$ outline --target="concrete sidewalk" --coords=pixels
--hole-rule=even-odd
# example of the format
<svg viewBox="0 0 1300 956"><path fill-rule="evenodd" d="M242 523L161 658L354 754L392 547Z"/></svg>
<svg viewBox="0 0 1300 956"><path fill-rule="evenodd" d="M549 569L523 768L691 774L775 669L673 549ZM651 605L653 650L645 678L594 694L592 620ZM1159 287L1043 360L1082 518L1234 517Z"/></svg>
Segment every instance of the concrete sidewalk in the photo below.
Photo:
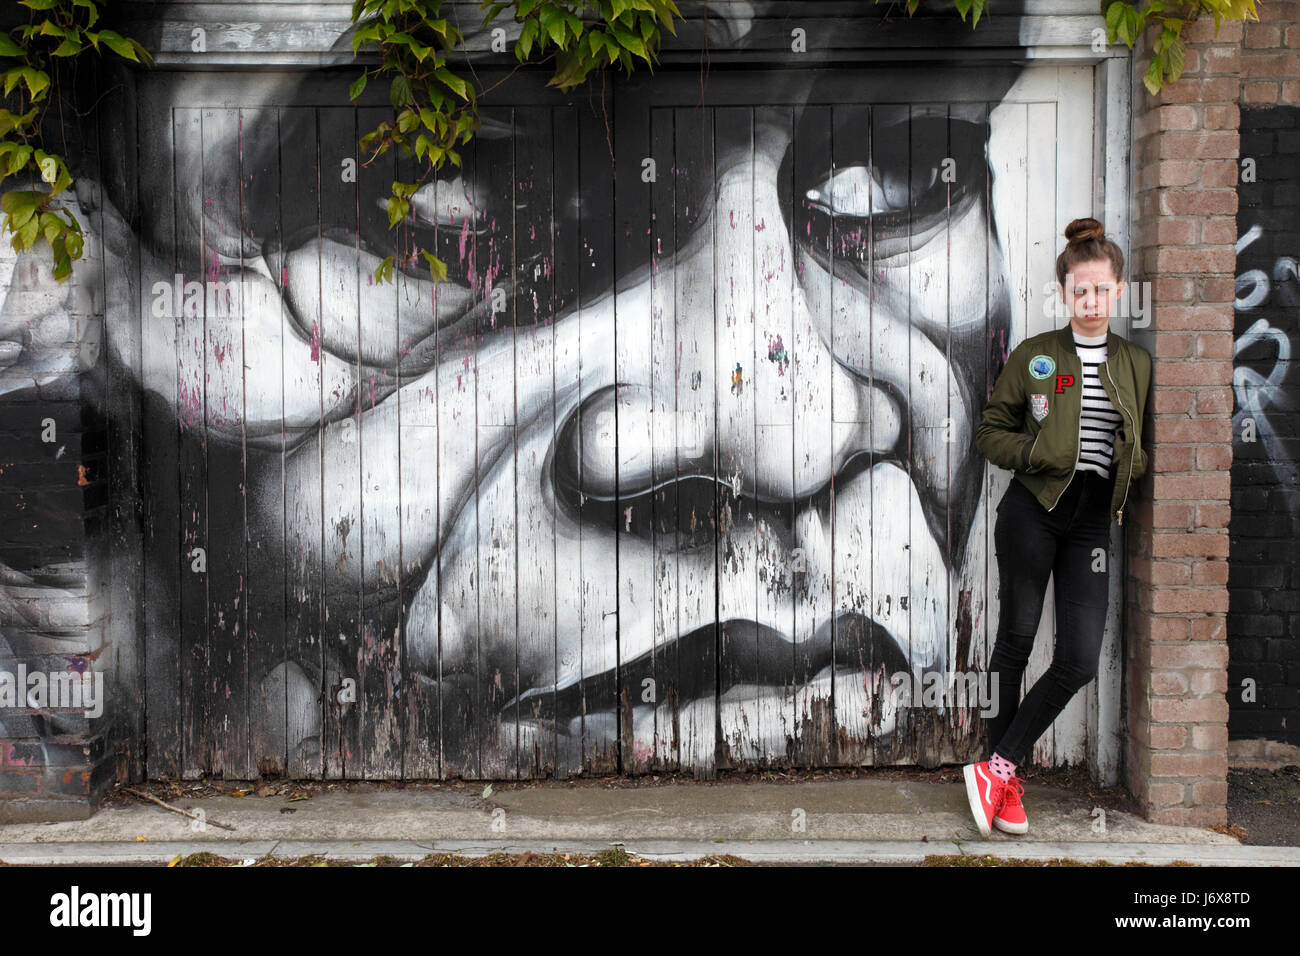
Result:
<svg viewBox="0 0 1300 956"><path fill-rule="evenodd" d="M1083 795L1062 788L1026 785L1025 799L1031 833L1016 837L998 832L982 841L969 813L963 784L879 779L808 782L676 782L634 787L549 782L496 789L485 800L477 785L436 785L357 792L327 792L292 802L286 796L175 798L167 802L205 817L203 825L147 802L103 809L89 820L0 826L0 860L12 863L65 863L162 862L180 854L205 851L236 859L317 854L347 859L368 859L379 854L414 860L433 852L598 852L616 844L647 858L686 859L725 852L754 861L916 863L932 853L1162 863L1173 861L1222 865L1300 865L1300 847L1242 846L1235 838L1206 829L1150 824L1134 814L1091 807Z"/></svg>

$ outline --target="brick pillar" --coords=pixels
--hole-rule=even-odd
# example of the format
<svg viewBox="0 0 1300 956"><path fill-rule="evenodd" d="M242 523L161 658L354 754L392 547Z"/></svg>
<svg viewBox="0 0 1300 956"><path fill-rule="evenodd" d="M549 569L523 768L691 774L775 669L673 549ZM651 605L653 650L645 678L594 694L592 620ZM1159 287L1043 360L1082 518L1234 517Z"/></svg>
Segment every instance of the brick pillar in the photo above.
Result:
<svg viewBox="0 0 1300 956"><path fill-rule="evenodd" d="M1155 301L1151 326L1132 334L1154 356L1153 387L1144 427L1151 440L1152 459L1128 533L1129 568L1126 583L1126 783L1151 822L1208 827L1227 823L1227 634L1233 344L1238 136L1242 23L1224 21L1216 37L1213 16L1203 16L1183 31L1187 46L1184 74L1153 98L1140 81L1150 61L1150 34L1135 47L1133 82L1135 182L1132 278L1149 283Z"/></svg>

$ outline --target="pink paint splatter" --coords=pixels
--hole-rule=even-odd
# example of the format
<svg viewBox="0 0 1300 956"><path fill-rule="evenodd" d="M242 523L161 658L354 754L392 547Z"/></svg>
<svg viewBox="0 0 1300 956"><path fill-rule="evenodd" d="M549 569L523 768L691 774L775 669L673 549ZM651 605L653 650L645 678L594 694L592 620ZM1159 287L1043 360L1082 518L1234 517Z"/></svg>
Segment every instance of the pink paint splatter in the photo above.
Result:
<svg viewBox="0 0 1300 956"><path fill-rule="evenodd" d="M319 362L320 356L321 337L319 327L317 323L313 321L312 330L312 334L310 350L310 357L313 362Z"/></svg>
<svg viewBox="0 0 1300 956"><path fill-rule="evenodd" d="M785 370L789 364L789 356L783 344L781 335L777 334L773 340L769 341L768 360L777 364L778 370L778 374L783 376Z"/></svg>

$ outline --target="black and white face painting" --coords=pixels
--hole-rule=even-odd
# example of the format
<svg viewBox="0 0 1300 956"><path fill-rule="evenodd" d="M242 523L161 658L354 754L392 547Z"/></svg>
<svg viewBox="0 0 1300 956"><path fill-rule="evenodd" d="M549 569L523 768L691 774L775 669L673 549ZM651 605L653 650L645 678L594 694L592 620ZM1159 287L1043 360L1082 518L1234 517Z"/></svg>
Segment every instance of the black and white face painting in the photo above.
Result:
<svg viewBox="0 0 1300 956"><path fill-rule="evenodd" d="M169 642L181 768L271 769L304 775L509 776L584 770L690 769L855 758L890 740L902 719L888 677L971 667L971 627L983 628L985 464L972 445L975 419L1011 345L1011 292L995 214L991 134L1018 69L917 67L916 93L896 69L751 69L743 76L670 70L606 89L608 114L585 91L569 100L517 80L482 99L483 122L463 158L415 193L409 218L390 231L383 204L391 181L414 175L409 159L358 162L357 137L391 113L379 101L354 112L338 94L355 73L272 72L235 88L192 75L151 77L140 106L138 196L83 173L83 195L104 186L87 259L106 249L107 349L89 321L80 367L49 370L67 376L111 362L137 376L145 418L146 509L157 516L147 560L146 656ZM746 50L758 4L721 4L709 38L715 49ZM11 330L66 294L33 275L27 294L9 293L2 319ZM34 343L1 373L19 389L43 368ZM421 249L447 261L447 282L430 282ZM395 253L395 282L375 284L370 273ZM114 274L138 248L139 278Z"/></svg>

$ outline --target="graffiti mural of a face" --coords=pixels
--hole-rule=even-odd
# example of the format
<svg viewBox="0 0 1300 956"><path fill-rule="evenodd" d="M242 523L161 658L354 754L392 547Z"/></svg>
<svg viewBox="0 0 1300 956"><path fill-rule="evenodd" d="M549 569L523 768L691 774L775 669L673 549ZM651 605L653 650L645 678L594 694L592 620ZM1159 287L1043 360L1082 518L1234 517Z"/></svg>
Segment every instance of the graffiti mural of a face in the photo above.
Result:
<svg viewBox="0 0 1300 956"><path fill-rule="evenodd" d="M693 96L648 112L646 139L659 168L642 210L619 210L600 116L491 106L465 162L416 194L411 220L392 234L381 207L394 167L363 170L357 185L329 181L382 110L352 112L293 107L311 76L272 74L261 86L267 108L197 109L178 85L170 138L142 146L142 182L174 180L174 195L140 207L144 337L177 329L176 352L143 350L145 381L176 380L176 392L155 397L181 423L201 421L210 454L238 455L249 493L220 499L247 508L249 587L265 572L288 576L286 618L318 596L325 606L321 643L300 654L264 620L257 636L286 649L278 661L245 657L251 708L291 767L317 773L332 732L322 693L400 650L406 723L366 731L372 747L427 729L443 767L492 776L545 767L605 766L621 732L624 767L713 765L719 737L733 760L785 759L816 701L857 741L888 738L895 720L883 675L967 666L955 595L976 546L984 465L972 446L973 421L1011 343L1009 291L990 198L990 111L1016 80L1016 69L991 68L977 102L945 103L943 76L924 84L925 101L900 100L897 73L771 70L749 76L740 99L721 73L709 81L744 106L695 106L701 77L684 78ZM177 274L219 285L215 299L186 312L186 289L166 291L180 307L154 312L154 288ZM710 43L744 47L752 4L724 4ZM416 248L435 249L450 265L449 281L435 287L415 264L401 268ZM376 286L367 274L397 248L398 282ZM106 230L130 231L110 205ZM224 520L209 495L206 528Z"/></svg>

